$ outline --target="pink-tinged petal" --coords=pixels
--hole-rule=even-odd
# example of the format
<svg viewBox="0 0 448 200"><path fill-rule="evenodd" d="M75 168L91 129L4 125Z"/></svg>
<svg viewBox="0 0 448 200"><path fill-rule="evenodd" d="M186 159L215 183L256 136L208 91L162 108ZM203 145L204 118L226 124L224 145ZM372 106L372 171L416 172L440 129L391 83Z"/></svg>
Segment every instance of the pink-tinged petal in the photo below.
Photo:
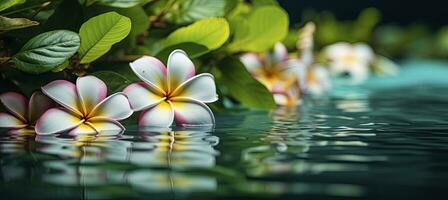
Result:
<svg viewBox="0 0 448 200"><path fill-rule="evenodd" d="M130 63L130 67L139 78L149 85L153 91L161 94L165 93L164 91L166 88L166 77L167 71L165 66L162 62L157 59L153 57L148 56L144 56Z"/></svg>
<svg viewBox="0 0 448 200"><path fill-rule="evenodd" d="M5 107L9 112L18 118L23 121L27 121L26 113L27 113L28 106L28 102L27 98L22 95L18 93L12 92L8 92L0 95L0 101Z"/></svg>
<svg viewBox="0 0 448 200"><path fill-rule="evenodd" d="M175 115L175 121L177 125L186 126L198 126L213 125L215 122L214 116L212 112L208 106L201 102L193 99L185 98L177 98L172 102L173 106Z"/></svg>
<svg viewBox="0 0 448 200"><path fill-rule="evenodd" d="M97 134L96 128L95 130L92 125L90 125L85 122L75 128L69 131L69 135L90 135Z"/></svg>
<svg viewBox="0 0 448 200"><path fill-rule="evenodd" d="M157 105L142 112L140 116L139 122L139 126L142 127L168 127L172 125L174 118L174 112L171 103L164 101L162 101Z"/></svg>
<svg viewBox="0 0 448 200"><path fill-rule="evenodd" d="M45 135L57 133L69 130L74 128L82 124L84 120L81 119L73 114L69 110L62 108L51 108L42 115L36 123L35 129L37 134Z"/></svg>
<svg viewBox="0 0 448 200"><path fill-rule="evenodd" d="M132 115L133 111L131 108L131 106L127 97L124 93L119 92L112 95L108 97L98 104L92 111L89 115L88 117L101 117L108 118L116 120L122 120L127 118Z"/></svg>
<svg viewBox="0 0 448 200"><path fill-rule="evenodd" d="M273 52L269 57L272 64L276 64L287 60L288 56L288 52L286 48L282 43L278 42L277 42L274 47Z"/></svg>
<svg viewBox="0 0 448 200"><path fill-rule="evenodd" d="M140 111L146 109L155 105L164 100L165 98L151 91L151 90L144 82L141 82L137 83L133 83L126 87L123 91L127 96L129 100L131 106L134 111Z"/></svg>
<svg viewBox="0 0 448 200"><path fill-rule="evenodd" d="M78 115L82 117L82 110L79 100L75 84L65 80L56 80L42 87L42 92L53 100L57 103L73 112Z"/></svg>
<svg viewBox="0 0 448 200"><path fill-rule="evenodd" d="M40 91L38 91L33 93L29 101L29 107L28 114L29 124L33 126L38 119L38 118L49 109L55 106L54 102Z"/></svg>
<svg viewBox="0 0 448 200"><path fill-rule="evenodd" d="M107 97L107 87L105 83L101 80L98 78L94 76L86 76L82 77L79 77L76 82L76 87L82 109L84 114L87 115L93 108Z"/></svg>
<svg viewBox="0 0 448 200"><path fill-rule="evenodd" d="M95 129L100 135L116 135L121 133L125 131L125 127L122 125L117 121L110 119L95 117L90 119L89 118L89 122Z"/></svg>
<svg viewBox="0 0 448 200"><path fill-rule="evenodd" d="M27 124L23 123L25 122L19 119L14 116L7 113L0 113L0 127L3 128L22 128L27 126Z"/></svg>
<svg viewBox="0 0 448 200"><path fill-rule="evenodd" d="M173 93L173 97L185 97L197 100L202 102L209 103L218 100L218 96L216 92L216 87L213 75L206 73L201 74L191 78L178 87Z"/></svg>
<svg viewBox="0 0 448 200"><path fill-rule="evenodd" d="M253 53L245 53L247 54L243 54L240 58L240 61L243 63L246 68L251 74L255 74L259 72L259 71L263 69L263 65L261 60L259 56L257 54Z"/></svg>
<svg viewBox="0 0 448 200"><path fill-rule="evenodd" d="M173 91L181 84L195 75L195 67L192 61L190 60L185 52L181 50L174 50L169 56L167 64L168 76L167 74L168 80L168 91Z"/></svg>

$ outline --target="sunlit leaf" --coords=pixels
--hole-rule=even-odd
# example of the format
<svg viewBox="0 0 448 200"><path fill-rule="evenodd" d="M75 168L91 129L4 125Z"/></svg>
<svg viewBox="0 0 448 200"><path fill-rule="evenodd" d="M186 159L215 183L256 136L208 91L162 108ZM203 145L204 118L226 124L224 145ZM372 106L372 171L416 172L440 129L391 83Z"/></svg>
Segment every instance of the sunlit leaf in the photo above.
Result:
<svg viewBox="0 0 448 200"><path fill-rule="evenodd" d="M39 24L38 22L34 21L24 18L11 18L0 16L0 31L11 30L24 28L32 26L35 26Z"/></svg>
<svg viewBox="0 0 448 200"><path fill-rule="evenodd" d="M263 6L254 10L247 19L242 17L232 18L232 20L238 20L230 22L237 25L231 27L243 30L234 30L234 40L229 46L229 50L236 52L237 51L245 51L262 52L267 50L272 47L275 43L284 39L288 32L289 21L287 13L281 8L277 6Z"/></svg>
<svg viewBox="0 0 448 200"><path fill-rule="evenodd" d="M12 57L12 60L16 67L22 71L35 74L46 72L51 70L63 63L76 53L80 45L80 38L76 33L64 30L58 30L54 31L46 32L36 36L27 42L17 54Z"/></svg>
<svg viewBox="0 0 448 200"><path fill-rule="evenodd" d="M1 0L0 3L0 11L2 11L16 5L21 4L25 2L25 0Z"/></svg>
<svg viewBox="0 0 448 200"><path fill-rule="evenodd" d="M208 19L200 20L188 26L184 27L178 29L172 33L164 40L160 44L159 51L169 47L183 43L195 43L207 47L210 51L219 48L228 39L229 35L229 26L227 21L223 18L210 18Z"/></svg>
<svg viewBox="0 0 448 200"><path fill-rule="evenodd" d="M115 12L110 12L103 14L99 15L90 19L81 26L80 31L81 45L79 49L80 59L81 64L89 63L95 60L109 51L112 45L124 39L129 33L131 29L131 20L127 17L120 15Z"/></svg>
<svg viewBox="0 0 448 200"><path fill-rule="evenodd" d="M228 58L219 63L219 68L221 72L220 79L222 83L227 89L231 96L239 101L244 105L250 108L266 109L270 109L275 108L275 103L272 95L266 87L259 82L252 78L252 77L246 69L244 65L236 58Z"/></svg>

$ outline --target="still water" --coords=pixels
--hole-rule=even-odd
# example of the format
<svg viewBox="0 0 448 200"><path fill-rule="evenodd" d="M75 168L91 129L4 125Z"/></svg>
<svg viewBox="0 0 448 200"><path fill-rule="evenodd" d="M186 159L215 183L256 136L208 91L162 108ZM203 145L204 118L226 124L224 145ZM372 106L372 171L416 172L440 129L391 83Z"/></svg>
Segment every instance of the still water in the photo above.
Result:
<svg viewBox="0 0 448 200"><path fill-rule="evenodd" d="M116 137L101 136L95 137L39 136L14 134L2 129L0 134L0 199L230 199L364 199L416 199L444 197L448 184L448 68L444 63L406 62L399 77L377 77L360 86L348 86L337 82L331 94L325 97L306 99L301 107L294 109L279 109L271 111L247 111L223 113L216 113L217 125L213 128L158 130L137 130L132 124L123 135Z"/></svg>

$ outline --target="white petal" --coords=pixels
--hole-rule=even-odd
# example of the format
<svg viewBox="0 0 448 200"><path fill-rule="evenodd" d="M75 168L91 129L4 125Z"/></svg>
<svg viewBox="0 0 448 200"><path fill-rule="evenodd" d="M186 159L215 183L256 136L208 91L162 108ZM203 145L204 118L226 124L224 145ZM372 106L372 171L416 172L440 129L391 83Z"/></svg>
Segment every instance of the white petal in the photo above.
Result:
<svg viewBox="0 0 448 200"><path fill-rule="evenodd" d="M131 63L130 64L131 68L137 76L151 87L156 92L162 93L163 95L165 88L166 90L166 76L167 72L166 68L162 62L157 59L153 57L148 56L144 56L140 58Z"/></svg>
<svg viewBox="0 0 448 200"><path fill-rule="evenodd" d="M127 118L132 115L133 111L132 110L128 99L125 94L120 92L121 93L116 93L110 96L105 99L95 107L89 115L89 117L103 117L112 119L117 120L122 120Z"/></svg>
<svg viewBox="0 0 448 200"><path fill-rule="evenodd" d="M95 129L100 135L116 135L122 133L125 129L123 125L116 121L111 119L101 118L96 117L89 119L89 122Z"/></svg>
<svg viewBox="0 0 448 200"><path fill-rule="evenodd" d="M212 112L208 106L201 102L192 99L184 98L176 98L176 100L172 102L174 110L175 116L175 121L177 125L188 126L196 126L213 125L215 122L215 120Z"/></svg>
<svg viewBox="0 0 448 200"><path fill-rule="evenodd" d="M152 89L148 88L147 84L143 82L138 82L140 83L133 83L126 87L123 91L127 96L131 105L132 109L135 111L140 111L148 108L153 106L157 104L164 99L164 98L151 91L151 90Z"/></svg>
<svg viewBox="0 0 448 200"><path fill-rule="evenodd" d="M374 53L371 47L366 44L362 43L358 43L353 46L355 52L356 51L357 53L359 58L366 63L370 63L373 59L374 57Z"/></svg>
<svg viewBox="0 0 448 200"><path fill-rule="evenodd" d="M195 99L195 100L207 103L213 102L217 100L218 96L216 92L216 87L213 75L206 73L204 73L193 77L187 81L185 82L174 91L173 94L174 97L185 97Z"/></svg>
<svg viewBox="0 0 448 200"><path fill-rule="evenodd" d="M36 123L36 125L35 129L37 134L43 134L41 135L57 133L69 130L78 126L84 121L80 119L80 118L74 115L67 110L63 108L51 108L42 115Z"/></svg>
<svg viewBox="0 0 448 200"><path fill-rule="evenodd" d="M243 54L240 58L240 60L244 65L249 72L253 74L258 72L258 71L262 70L263 66L262 62L260 58L257 54L253 53L245 53L247 54Z"/></svg>
<svg viewBox="0 0 448 200"><path fill-rule="evenodd" d="M190 60L185 52L181 50L174 50L169 56L167 64L168 75L168 91L173 91L181 84L195 75L195 67L192 61Z"/></svg>
<svg viewBox="0 0 448 200"><path fill-rule="evenodd" d="M277 42L274 47L273 52L269 57L270 59L270 63L275 64L282 62L287 60L288 56L288 53L286 48L282 43L278 42Z"/></svg>
<svg viewBox="0 0 448 200"><path fill-rule="evenodd" d="M62 106L81 116L82 112L81 105L79 105L79 98L76 90L76 86L72 83L68 81L62 80L56 80L42 87L42 92L45 94L53 100Z"/></svg>
<svg viewBox="0 0 448 200"><path fill-rule="evenodd" d="M41 115L49 109L55 106L54 102L40 91L38 91L33 93L29 101L28 112L28 118L30 125L34 125L35 123Z"/></svg>
<svg viewBox="0 0 448 200"><path fill-rule="evenodd" d="M0 95L0 100L1 102L10 113L14 115L18 118L24 121L27 121L26 113L27 113L28 106L28 102L27 98L22 95L18 93L12 92L8 92Z"/></svg>
<svg viewBox="0 0 448 200"><path fill-rule="evenodd" d="M23 121L19 119L14 116L7 113L0 113L0 127L3 128L22 128L28 126Z"/></svg>
<svg viewBox="0 0 448 200"><path fill-rule="evenodd" d="M348 43L344 42L340 42L327 46L324 50L324 52L327 57L332 60L336 60L341 57L351 52L352 50L352 45Z"/></svg>
<svg viewBox="0 0 448 200"><path fill-rule="evenodd" d="M142 112L140 116L139 122L139 126L142 127L168 127L172 125L174 118L174 112L171 103L165 102L167 101L162 101L157 105Z"/></svg>
<svg viewBox="0 0 448 200"><path fill-rule="evenodd" d="M78 95L81 102L80 103L85 115L87 115L95 106L106 98L107 94L107 87L105 83L101 80L98 78L94 76L85 76L83 77L79 77L76 82L76 86Z"/></svg>

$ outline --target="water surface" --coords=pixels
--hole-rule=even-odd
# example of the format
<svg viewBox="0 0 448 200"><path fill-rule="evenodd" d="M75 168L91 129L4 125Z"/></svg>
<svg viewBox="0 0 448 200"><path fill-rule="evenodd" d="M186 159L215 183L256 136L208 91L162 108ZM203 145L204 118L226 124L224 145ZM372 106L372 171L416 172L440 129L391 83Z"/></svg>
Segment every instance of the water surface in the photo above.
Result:
<svg viewBox="0 0 448 200"><path fill-rule="evenodd" d="M294 109L279 109L271 111L251 111L216 113L216 128L206 128L163 130L139 130L130 125L127 132L117 137L94 137L82 136L75 138L61 135L41 137L23 134L14 134L2 129L0 134L0 199L231 199L360 199L364 198L379 199L419 199L442 196L447 188L448 175L448 67L443 63L414 62L405 63L405 68L399 77L377 77L360 86L337 85L328 97L306 99L301 107Z"/></svg>

